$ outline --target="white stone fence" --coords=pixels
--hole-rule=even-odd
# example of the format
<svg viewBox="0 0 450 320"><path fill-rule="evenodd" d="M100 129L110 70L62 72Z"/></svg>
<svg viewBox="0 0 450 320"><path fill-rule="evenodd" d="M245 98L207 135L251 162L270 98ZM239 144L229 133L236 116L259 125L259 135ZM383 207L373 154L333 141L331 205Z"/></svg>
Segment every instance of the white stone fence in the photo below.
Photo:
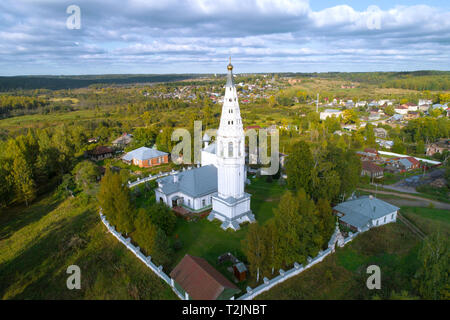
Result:
<svg viewBox="0 0 450 320"><path fill-rule="evenodd" d="M164 280L171 288L176 295L182 300L189 300L189 296L187 292L183 294L175 287L175 283L173 279L165 273L163 271L163 266L156 266L151 260L151 256L145 256L142 252L138 246L134 246L131 242L130 237L126 238L120 233L107 221L105 216L102 214L102 210L100 208L100 217L103 223L111 234L118 240L123 244L137 257L160 278Z"/></svg>
<svg viewBox="0 0 450 320"><path fill-rule="evenodd" d="M140 184L153 180L166 176L170 175L174 175L180 173L180 171L177 171L173 170L169 172L159 172L159 173L155 175L151 175L151 174L147 177L140 179L142 178L137 178L137 180L133 182L129 181L128 180L128 184L127 184L129 188L132 188ZM194 167L189 167L186 169L187 168L183 168L183 171L192 169Z"/></svg>
<svg viewBox="0 0 450 320"><path fill-rule="evenodd" d="M264 283L255 288L247 287L247 293L237 298L236 300L252 300L258 295L285 281L290 278L299 274L316 264L322 261L329 255L335 251L335 247L337 240L337 231L335 231L331 238L328 249L319 252L315 258L308 257L307 262L305 266L296 262L295 261L294 266L292 269L285 271L281 269L279 271L279 275L270 280L265 277L263 279ZM359 232L353 233L349 233L348 237L343 239L343 243L337 245L342 247L346 244L350 242L359 234L370 229L368 228L364 228ZM231 299L234 300L234 297Z"/></svg>

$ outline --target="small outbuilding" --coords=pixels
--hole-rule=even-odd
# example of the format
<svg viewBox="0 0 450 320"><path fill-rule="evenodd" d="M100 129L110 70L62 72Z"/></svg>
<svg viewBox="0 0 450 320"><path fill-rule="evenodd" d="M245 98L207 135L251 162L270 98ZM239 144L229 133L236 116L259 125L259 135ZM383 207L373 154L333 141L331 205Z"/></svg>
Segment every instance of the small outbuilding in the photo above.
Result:
<svg viewBox="0 0 450 320"><path fill-rule="evenodd" d="M240 262L234 265L233 264L233 269L235 277L236 277L239 282L246 280L247 270L247 269L244 263Z"/></svg>
<svg viewBox="0 0 450 320"><path fill-rule="evenodd" d="M181 287L184 291L188 293L190 298L196 300L228 300L235 295L240 292L240 289L226 278L214 268L204 259L186 254L170 274L170 277L173 278L177 286Z"/></svg>

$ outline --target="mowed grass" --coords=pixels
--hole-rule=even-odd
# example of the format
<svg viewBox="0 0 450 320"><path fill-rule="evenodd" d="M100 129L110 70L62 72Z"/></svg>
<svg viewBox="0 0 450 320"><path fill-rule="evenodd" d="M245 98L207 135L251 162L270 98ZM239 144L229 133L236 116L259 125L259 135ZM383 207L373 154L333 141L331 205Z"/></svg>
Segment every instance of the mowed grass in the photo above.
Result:
<svg viewBox="0 0 450 320"><path fill-rule="evenodd" d="M245 238L248 230L248 224L242 224L240 230L236 231L229 230L225 231L220 228L221 223L217 220L210 222L206 218L196 221L188 222L178 217L176 227L173 235L182 241L182 248L176 251L172 268L187 254L201 257L205 259L213 266L219 270L223 275L232 280L232 275L226 269L226 265L218 264L218 257L225 253L230 252L235 256L242 261L246 261L245 255L242 248L242 242ZM258 223L265 224L273 215L273 209L277 207L281 195L284 191L283 187L279 186L276 180L271 183L266 182L264 178L253 179L246 191L252 195L251 202L251 208ZM247 281L239 284L240 288L246 288Z"/></svg>
<svg viewBox="0 0 450 320"><path fill-rule="evenodd" d="M401 212L404 216L426 234L428 235L436 231L440 232L447 236L450 236L450 213L448 210L440 209L429 208L415 207L402 207Z"/></svg>
<svg viewBox="0 0 450 320"><path fill-rule="evenodd" d="M328 257L322 262L307 270L299 275L284 282L257 297L257 299L370 299L376 295L383 298L388 298L393 290L397 292L404 290L412 291L411 279L418 267L417 257L420 241L402 223L393 223L384 226L372 229L360 235L354 240L343 248L338 248L336 252ZM367 275L366 268L370 265L378 265L381 270L381 290L369 290L366 285Z"/></svg>
<svg viewBox="0 0 450 320"><path fill-rule="evenodd" d="M64 199L54 193L41 199L28 208L13 208L0 216L0 298L5 299L178 299L169 287L111 235L106 230L98 216L95 200L82 197ZM81 268L81 290L68 290L66 284L67 277L66 270L73 263Z"/></svg>

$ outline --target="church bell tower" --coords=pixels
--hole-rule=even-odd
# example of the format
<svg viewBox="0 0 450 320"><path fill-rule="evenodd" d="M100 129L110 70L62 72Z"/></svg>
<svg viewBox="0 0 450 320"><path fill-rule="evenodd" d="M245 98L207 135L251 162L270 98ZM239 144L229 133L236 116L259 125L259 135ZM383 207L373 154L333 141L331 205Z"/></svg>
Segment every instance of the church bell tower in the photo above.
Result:
<svg viewBox="0 0 450 320"><path fill-rule="evenodd" d="M224 222L221 227L224 229L231 228L235 230L239 230L239 224L246 221L255 222L254 216L250 209L250 195L244 191L246 177L245 162L245 138L236 89L233 78L233 68L230 58L230 62L227 67L228 72L225 88L225 94L219 128L217 132L216 145L216 152L218 179L218 193L212 197L212 205L213 209L208 217L209 220L218 219Z"/></svg>

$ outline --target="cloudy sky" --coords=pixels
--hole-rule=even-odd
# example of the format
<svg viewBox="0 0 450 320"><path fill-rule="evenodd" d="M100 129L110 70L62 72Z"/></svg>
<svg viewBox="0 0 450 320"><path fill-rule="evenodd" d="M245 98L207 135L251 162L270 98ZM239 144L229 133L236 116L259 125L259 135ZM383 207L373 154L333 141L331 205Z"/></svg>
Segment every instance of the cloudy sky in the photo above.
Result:
<svg viewBox="0 0 450 320"><path fill-rule="evenodd" d="M305 72L346 71L397 71L430 69L450 71L450 1L445 0L181 0L0 0L0 75L139 73L224 73L228 58L231 54L236 72L273 72L282 71ZM71 4L80 7L80 29L73 29L78 19L71 19L67 9Z"/></svg>

